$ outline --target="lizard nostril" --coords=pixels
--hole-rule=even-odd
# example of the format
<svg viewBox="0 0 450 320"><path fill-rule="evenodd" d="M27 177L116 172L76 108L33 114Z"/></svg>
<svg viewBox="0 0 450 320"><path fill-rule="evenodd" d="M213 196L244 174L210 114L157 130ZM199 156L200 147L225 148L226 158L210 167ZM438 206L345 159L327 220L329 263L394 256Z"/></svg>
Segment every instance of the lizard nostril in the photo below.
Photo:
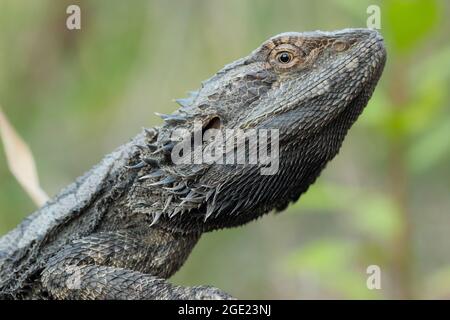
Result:
<svg viewBox="0 0 450 320"><path fill-rule="evenodd" d="M348 47L347 43L342 41L337 41L335 42L334 42L332 47L335 51L340 52L345 51Z"/></svg>

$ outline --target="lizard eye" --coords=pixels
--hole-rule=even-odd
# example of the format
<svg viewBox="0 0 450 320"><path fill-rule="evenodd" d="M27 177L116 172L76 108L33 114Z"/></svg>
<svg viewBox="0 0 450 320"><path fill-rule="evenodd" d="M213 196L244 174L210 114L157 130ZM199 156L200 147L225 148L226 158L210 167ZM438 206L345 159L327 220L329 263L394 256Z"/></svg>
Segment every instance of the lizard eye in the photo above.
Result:
<svg viewBox="0 0 450 320"><path fill-rule="evenodd" d="M285 64L289 63L292 59L293 57L291 53L286 51L283 51L279 53L278 52L277 59L280 63Z"/></svg>
<svg viewBox="0 0 450 320"><path fill-rule="evenodd" d="M305 58L304 52L299 48L291 44L282 44L273 49L269 55L268 59L270 64L276 69L280 71L287 71L303 62Z"/></svg>

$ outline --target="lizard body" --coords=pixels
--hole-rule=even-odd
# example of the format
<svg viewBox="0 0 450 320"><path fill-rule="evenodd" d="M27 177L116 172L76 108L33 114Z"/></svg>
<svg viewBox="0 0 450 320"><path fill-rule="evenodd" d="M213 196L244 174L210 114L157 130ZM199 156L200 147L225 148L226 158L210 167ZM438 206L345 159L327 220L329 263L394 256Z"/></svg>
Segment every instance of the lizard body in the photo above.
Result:
<svg viewBox="0 0 450 320"><path fill-rule="evenodd" d="M106 158L0 239L0 297L24 299L224 299L231 298L227 293L209 286L187 287L171 285L166 280L181 267L203 232L242 225L275 209L282 210L301 196L316 179L328 162L337 154L347 132L368 102L383 70L386 54L381 36L375 31L363 29L347 29L333 32L284 33L269 39L249 55L226 66L187 98L178 101L181 107L171 115L163 115L163 126L145 130ZM246 130L278 129L279 162L277 173L269 175L260 174L261 164L174 163L173 153L179 142L173 135L176 130L182 129L195 135L195 123L200 123L200 131L228 128ZM205 139L199 149L205 150L215 143Z"/></svg>

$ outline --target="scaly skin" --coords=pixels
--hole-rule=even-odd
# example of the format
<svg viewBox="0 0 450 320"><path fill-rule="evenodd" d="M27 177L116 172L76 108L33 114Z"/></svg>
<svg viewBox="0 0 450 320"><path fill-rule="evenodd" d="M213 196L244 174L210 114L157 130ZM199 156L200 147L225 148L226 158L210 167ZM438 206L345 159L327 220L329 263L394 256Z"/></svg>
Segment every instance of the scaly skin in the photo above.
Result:
<svg viewBox="0 0 450 320"><path fill-rule="evenodd" d="M218 289L206 286L182 287L169 284L166 280L181 267L203 232L241 225L273 210L283 210L288 204L297 200L317 178L324 167L337 153L348 130L365 107L383 70L386 55L381 36L377 32L364 29L349 29L333 32L286 33L270 38L248 56L228 65L203 84L200 90L187 99L179 100L181 108L171 115L163 115L164 125L146 130L121 147L25 220L15 229L0 239L0 296L4 298L63 299L227 299L232 297ZM279 171L273 175L260 174L261 164L252 165L192 164L174 164L171 156L177 144L172 135L177 128L194 131L194 121L201 122L202 128L279 129ZM204 141L202 149L214 142Z"/></svg>

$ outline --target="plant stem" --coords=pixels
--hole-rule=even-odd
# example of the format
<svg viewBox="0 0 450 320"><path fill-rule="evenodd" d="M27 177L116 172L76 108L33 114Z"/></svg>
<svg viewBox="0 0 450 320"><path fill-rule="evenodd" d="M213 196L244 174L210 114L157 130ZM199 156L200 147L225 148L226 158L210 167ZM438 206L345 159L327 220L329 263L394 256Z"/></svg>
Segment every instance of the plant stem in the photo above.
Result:
<svg viewBox="0 0 450 320"><path fill-rule="evenodd" d="M412 252L411 218L409 213L408 204L408 176L406 162L407 140L407 135L401 126L399 133L392 136L390 140L389 157L389 182L394 202L399 215L400 227L394 239L393 255L394 278L396 285L396 296L401 299L412 299L414 296L412 284L412 271L413 267ZM405 62L399 62L394 67L391 86L390 99L393 103L395 116L401 115L403 108L407 105L408 97L405 70L408 70Z"/></svg>

